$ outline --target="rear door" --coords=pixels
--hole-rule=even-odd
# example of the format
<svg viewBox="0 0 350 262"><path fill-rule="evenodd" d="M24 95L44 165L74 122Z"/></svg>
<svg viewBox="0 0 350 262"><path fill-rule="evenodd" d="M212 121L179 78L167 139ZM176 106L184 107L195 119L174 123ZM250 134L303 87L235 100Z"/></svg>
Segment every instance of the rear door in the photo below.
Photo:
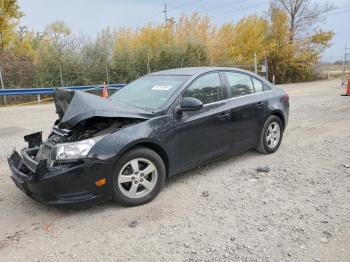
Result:
<svg viewBox="0 0 350 262"><path fill-rule="evenodd" d="M240 152L255 146L257 143L262 123L263 123L266 111L267 101L259 90L259 86L258 85L260 81L254 78L254 80L249 74L233 71L227 71L225 74L227 83L230 107L231 107L231 120L229 130L232 148L234 152ZM254 81L256 81L257 90L255 90Z"/></svg>

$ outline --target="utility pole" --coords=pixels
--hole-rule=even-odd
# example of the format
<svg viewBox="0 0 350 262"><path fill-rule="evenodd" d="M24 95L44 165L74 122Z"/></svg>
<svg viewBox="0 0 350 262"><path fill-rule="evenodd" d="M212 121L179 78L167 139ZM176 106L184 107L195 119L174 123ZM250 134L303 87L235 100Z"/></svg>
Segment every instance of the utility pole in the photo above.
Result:
<svg viewBox="0 0 350 262"><path fill-rule="evenodd" d="M255 73L256 75L258 70L257 69L257 61L256 52L254 52L254 67Z"/></svg>
<svg viewBox="0 0 350 262"><path fill-rule="evenodd" d="M168 18L167 13L167 5L165 2L165 6L163 11L165 20L165 24L164 26L166 29L168 22L172 23L176 22L174 21L174 17Z"/></svg>
<svg viewBox="0 0 350 262"><path fill-rule="evenodd" d="M147 74L150 74L151 73L150 62L150 55L148 52L147 57Z"/></svg>
<svg viewBox="0 0 350 262"><path fill-rule="evenodd" d="M264 60L265 66L265 77L267 81L268 79L268 64L266 55Z"/></svg>
<svg viewBox="0 0 350 262"><path fill-rule="evenodd" d="M2 71L0 67L0 77L1 85L2 89L4 89L4 85L2 75ZM3 98L4 98L4 104L6 105L7 104L7 100L5 95Z"/></svg>
<svg viewBox="0 0 350 262"><path fill-rule="evenodd" d="M61 63L59 63L60 78L61 82L61 86L63 89L64 86L62 72Z"/></svg>
<svg viewBox="0 0 350 262"><path fill-rule="evenodd" d="M110 84L109 80L108 65L107 58L106 60L105 67L106 71L107 83L108 88Z"/></svg>
<svg viewBox="0 0 350 262"><path fill-rule="evenodd" d="M167 5L165 2L165 7L163 13L164 11L165 21L165 27L166 27L168 19L167 16Z"/></svg>

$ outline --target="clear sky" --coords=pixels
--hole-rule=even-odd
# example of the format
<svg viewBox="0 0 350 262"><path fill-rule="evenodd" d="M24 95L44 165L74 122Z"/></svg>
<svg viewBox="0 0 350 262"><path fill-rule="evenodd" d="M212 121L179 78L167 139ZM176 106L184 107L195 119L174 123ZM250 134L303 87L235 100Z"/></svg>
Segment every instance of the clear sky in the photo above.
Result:
<svg viewBox="0 0 350 262"><path fill-rule="evenodd" d="M75 33L81 33L94 37L99 30L107 27L116 28L125 26L134 28L149 22L160 22L164 21L164 4L166 0L59 0L19 0L20 7L26 16L22 18L20 25L25 25L36 31L42 31L48 24L58 20L63 20ZM168 9L168 16L177 19L181 13L189 14L196 12L210 16L213 24L218 25L227 22L236 22L241 18L250 14L263 14L268 8L269 4L268 0L181 0L173 1L167 0ZM330 61L334 61L343 57L344 49L346 43L350 47L350 0L330 0L340 9L333 11L323 18L325 19L320 26L322 29L333 30L336 34L332 43L332 47L327 50L324 55L323 60Z"/></svg>

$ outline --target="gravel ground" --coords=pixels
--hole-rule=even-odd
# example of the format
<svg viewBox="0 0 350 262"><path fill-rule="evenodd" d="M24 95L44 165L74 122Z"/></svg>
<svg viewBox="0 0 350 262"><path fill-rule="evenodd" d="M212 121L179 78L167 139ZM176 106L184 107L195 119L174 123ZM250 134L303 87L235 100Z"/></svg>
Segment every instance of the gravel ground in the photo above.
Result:
<svg viewBox="0 0 350 262"><path fill-rule="evenodd" d="M6 155L14 145L19 148L23 145L22 136L32 131L44 130L47 135L55 118L54 105L44 105L4 108L0 109L0 222L0 261L7 261L350 261L350 97L340 97L343 90L339 88L339 81L324 81L310 83L287 85L283 87L290 93L290 121L280 149L272 155L262 155L252 151L224 159L169 179L160 195L153 202L140 207L126 208L110 203L81 211L63 210L47 207L31 200L18 190L9 178L10 173L6 161ZM269 172L256 172L258 166L271 168Z"/></svg>

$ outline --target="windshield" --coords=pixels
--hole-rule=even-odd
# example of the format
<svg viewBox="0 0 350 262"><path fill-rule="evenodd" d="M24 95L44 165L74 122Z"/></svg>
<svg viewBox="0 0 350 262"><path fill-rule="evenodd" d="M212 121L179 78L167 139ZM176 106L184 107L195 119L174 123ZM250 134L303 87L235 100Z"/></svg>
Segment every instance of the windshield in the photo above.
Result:
<svg viewBox="0 0 350 262"><path fill-rule="evenodd" d="M132 106L148 109L159 109L169 98L181 84L189 78L189 76L172 75L174 76L145 76L138 79L125 86L113 95L110 98L112 102L116 102Z"/></svg>

